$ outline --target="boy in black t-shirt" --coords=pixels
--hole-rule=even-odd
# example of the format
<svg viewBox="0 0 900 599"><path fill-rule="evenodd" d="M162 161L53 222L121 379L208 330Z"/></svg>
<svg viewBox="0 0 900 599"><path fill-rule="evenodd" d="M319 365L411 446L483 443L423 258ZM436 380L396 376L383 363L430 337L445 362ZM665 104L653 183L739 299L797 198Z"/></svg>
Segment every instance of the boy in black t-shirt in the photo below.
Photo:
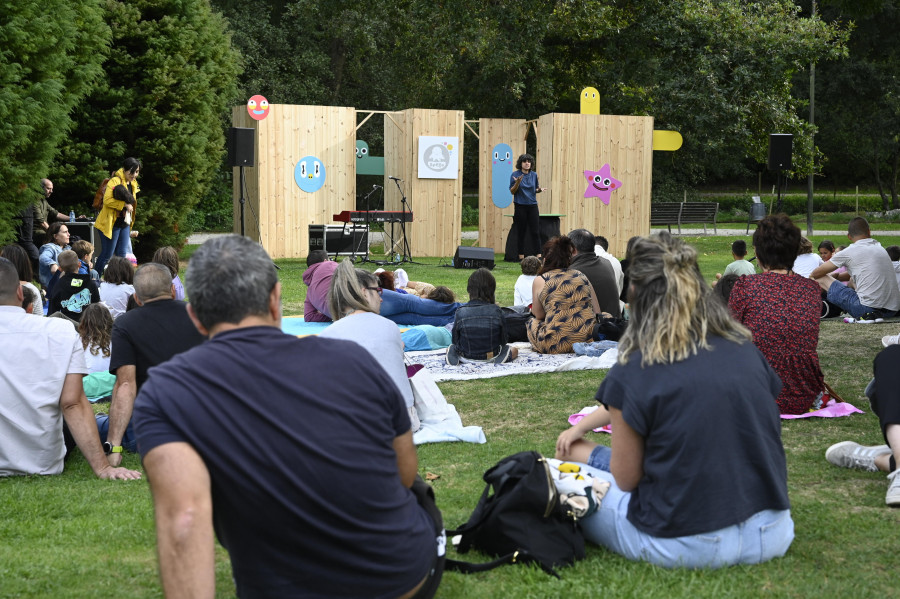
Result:
<svg viewBox="0 0 900 599"><path fill-rule="evenodd" d="M60 312L67 317L75 321L80 321L81 314L84 308L91 303L100 302L99 290L89 274L78 274L80 261L76 253L70 249L59 253L57 261L64 274L55 285L49 300L48 315Z"/></svg>

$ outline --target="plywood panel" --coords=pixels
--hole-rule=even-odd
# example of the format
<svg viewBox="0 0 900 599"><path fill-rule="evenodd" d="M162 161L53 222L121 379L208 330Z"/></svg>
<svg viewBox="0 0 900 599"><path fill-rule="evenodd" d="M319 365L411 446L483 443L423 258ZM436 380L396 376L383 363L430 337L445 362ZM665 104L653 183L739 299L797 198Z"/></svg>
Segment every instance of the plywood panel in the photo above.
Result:
<svg viewBox="0 0 900 599"><path fill-rule="evenodd" d="M502 216L514 213L512 204L502 209L497 207L492 200L492 189L493 147L503 142L511 146L513 167L518 156L525 152L525 141L526 125L524 119L479 119L479 231L478 246L493 248L496 253L504 253L506 239L512 224L512 219Z"/></svg>
<svg viewBox="0 0 900 599"><path fill-rule="evenodd" d="M652 117L567 114L555 113L541 117L538 121L538 168L542 185L551 187L549 208L565 215L560 223L562 232L582 227L604 236L610 241L610 253L623 257L628 239L634 235L646 235L649 231L649 219L652 177ZM611 194L610 205L605 205L596 197L584 198L587 185L584 170L599 170L605 164L610 164L612 177L622 181L623 186ZM545 173L548 166L547 152L551 154L550 167L551 180L547 181ZM548 199L539 197L542 212L548 211L544 203Z"/></svg>
<svg viewBox="0 0 900 599"><path fill-rule="evenodd" d="M244 106L234 107L233 112L233 126L254 128L256 132L256 167L245 169L249 199L246 205L246 235L261 242L273 258L289 257L296 258L304 257L308 251L308 224L331 224L332 214L355 207L355 109L347 107L279 105L273 104L266 119L259 121L251 120ZM316 156L326 169L325 183L317 192L305 193L294 182L294 166L304 156ZM235 199L235 232L240 232L239 203ZM239 198L238 169L235 169L235 197Z"/></svg>
<svg viewBox="0 0 900 599"><path fill-rule="evenodd" d="M407 236L413 256L451 256L460 242L462 199L462 158L464 150L464 113L460 111L451 111L416 109L408 109L398 113L390 113L393 120L385 119L385 159L386 177L401 171L402 190L414 215L412 223L407 224ZM419 136L455 136L459 138L459 165L456 179L420 179L416 176L418 141ZM385 181L385 210L402 210L401 193L392 181Z"/></svg>

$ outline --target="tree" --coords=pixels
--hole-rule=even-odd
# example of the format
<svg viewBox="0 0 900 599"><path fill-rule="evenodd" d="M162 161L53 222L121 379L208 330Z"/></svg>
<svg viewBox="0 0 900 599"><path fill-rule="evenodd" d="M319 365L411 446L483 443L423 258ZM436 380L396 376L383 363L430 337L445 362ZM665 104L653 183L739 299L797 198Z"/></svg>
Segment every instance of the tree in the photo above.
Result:
<svg viewBox="0 0 900 599"><path fill-rule="evenodd" d="M236 92L239 59L231 46L226 20L212 11L207 0L134 0L126 2L108 0L106 16L113 36L109 58L104 64L105 80L76 111L77 126L56 164L64 191L92 192L106 175L130 155L143 161L135 227L140 230L142 243L135 248L143 260L158 246L183 244L187 214L203 195L224 155L223 115L227 115Z"/></svg>
<svg viewBox="0 0 900 599"><path fill-rule="evenodd" d="M102 74L100 66L106 54L110 36L109 27L104 23L99 0L46 0L42 2L4 2L0 17L0 224L0 240L10 240L13 229L13 215L33 201L39 180L48 175L48 167L72 125L71 111Z"/></svg>

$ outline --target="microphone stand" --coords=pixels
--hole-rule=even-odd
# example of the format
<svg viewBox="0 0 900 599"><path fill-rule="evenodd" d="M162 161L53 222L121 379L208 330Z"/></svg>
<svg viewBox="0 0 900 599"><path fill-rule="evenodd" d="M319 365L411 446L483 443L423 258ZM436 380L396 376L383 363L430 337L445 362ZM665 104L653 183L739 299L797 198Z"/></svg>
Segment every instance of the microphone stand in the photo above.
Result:
<svg viewBox="0 0 900 599"><path fill-rule="evenodd" d="M406 221L407 207L410 206L408 211L412 216L412 209L400 185L399 184L400 180L396 178L392 178L396 185L401 196L402 214L400 224L402 238L401 247L403 252L402 257L399 263L421 264L412 260L410 246L406 230Z"/></svg>
<svg viewBox="0 0 900 599"><path fill-rule="evenodd" d="M366 250L363 258L359 263L373 263L378 264L378 261L369 260L369 241L368 237L370 229L371 216L370 205L370 197L381 187L377 185L374 185L371 191L367 193L364 199L365 203L365 222L366 240L365 244ZM356 223L354 223L354 233L355 231Z"/></svg>

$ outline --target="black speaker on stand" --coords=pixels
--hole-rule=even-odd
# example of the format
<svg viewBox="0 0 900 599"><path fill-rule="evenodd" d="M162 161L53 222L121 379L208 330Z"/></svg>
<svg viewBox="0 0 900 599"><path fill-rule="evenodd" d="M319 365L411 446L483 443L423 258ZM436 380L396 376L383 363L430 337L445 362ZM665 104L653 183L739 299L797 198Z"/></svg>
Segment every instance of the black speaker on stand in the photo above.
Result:
<svg viewBox="0 0 900 599"><path fill-rule="evenodd" d="M493 270L495 264L494 251L492 248L478 247L458 246L453 258L453 267L458 269L462 268L471 269L485 268Z"/></svg>
<svg viewBox="0 0 900 599"><path fill-rule="evenodd" d="M254 167L255 129L233 127L228 130L227 139L228 166L239 168L239 192L241 235L245 236L245 201L244 192L245 186L244 167Z"/></svg>
<svg viewBox="0 0 900 599"><path fill-rule="evenodd" d="M780 214L782 207L782 171L791 169L792 163L792 146L793 134L769 134L768 170L777 172L777 203L774 212Z"/></svg>

